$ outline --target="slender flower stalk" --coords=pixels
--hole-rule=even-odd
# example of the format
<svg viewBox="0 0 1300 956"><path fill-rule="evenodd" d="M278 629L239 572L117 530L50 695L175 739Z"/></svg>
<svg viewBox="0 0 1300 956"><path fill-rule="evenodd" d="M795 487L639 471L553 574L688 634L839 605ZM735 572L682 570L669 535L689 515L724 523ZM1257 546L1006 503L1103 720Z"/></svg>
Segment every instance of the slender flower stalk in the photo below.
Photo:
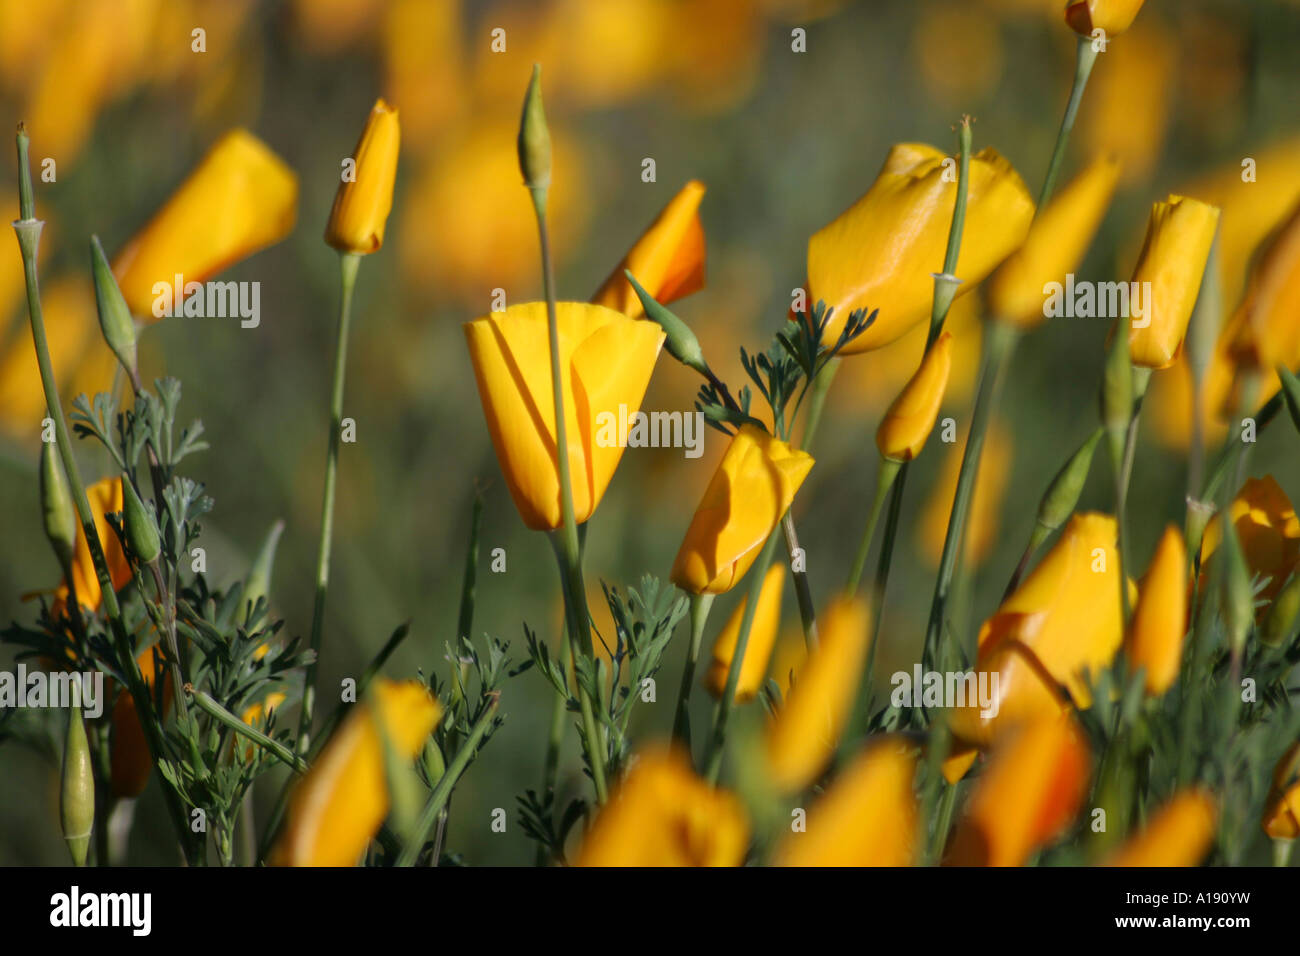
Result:
<svg viewBox="0 0 1300 956"><path fill-rule="evenodd" d="M106 558L72 446L54 375L42 313L37 272L37 255L43 222L35 218L34 195L28 159L29 136L21 123L16 135L19 176L20 219L13 223L23 261L30 326L48 412L54 423L56 442L76 510L99 581L104 611L109 621L122 668L139 713L154 763L164 760L165 746L150 695L135 660L130 637L125 627ZM191 837L185 813L176 790L170 786L163 786L165 802L190 863L199 863L203 850Z"/></svg>
<svg viewBox="0 0 1300 956"><path fill-rule="evenodd" d="M549 351L556 434L557 458L562 524L552 535L565 601L566 616L571 636L570 654L581 653L590 659L593 650L581 561L581 551L574 507L565 411L554 276L547 221L547 199L551 176L551 147L541 97L539 64L535 66L525 99L518 143L521 170L531 197L538 228L549 333ZM592 700L579 679L577 690L587 752L598 802L603 803L609 798L605 774L604 745L596 723Z"/></svg>
<svg viewBox="0 0 1300 956"><path fill-rule="evenodd" d="M341 292L329 418L328 444L325 468L310 646L314 654L307 670L297 745L300 754L308 751L315 702L318 661L323 637L324 613L329 581L337 471L348 347L354 289L361 258L360 253L340 252Z"/></svg>
<svg viewBox="0 0 1300 956"><path fill-rule="evenodd" d="M676 707L673 729L673 738L681 741L689 748L689 738L688 719L689 703L706 623L715 595L707 593L691 594L689 609L690 633L690 643L685 664Z"/></svg>
<svg viewBox="0 0 1300 956"><path fill-rule="evenodd" d="M1080 35L1077 40L1075 76L1044 181L1039 195L1037 207L1041 210L1051 196L1063 162L1069 138L1075 122L1080 104L1097 56L1093 38Z"/></svg>
<svg viewBox="0 0 1300 956"><path fill-rule="evenodd" d="M729 718L733 709L742 666L759 602L767 570L774 556L777 543L781 539L775 529L769 536L763 550L751 570L751 580L740 628L722 696L716 706L712 731L705 755L705 778L712 784L716 784L720 774Z"/></svg>

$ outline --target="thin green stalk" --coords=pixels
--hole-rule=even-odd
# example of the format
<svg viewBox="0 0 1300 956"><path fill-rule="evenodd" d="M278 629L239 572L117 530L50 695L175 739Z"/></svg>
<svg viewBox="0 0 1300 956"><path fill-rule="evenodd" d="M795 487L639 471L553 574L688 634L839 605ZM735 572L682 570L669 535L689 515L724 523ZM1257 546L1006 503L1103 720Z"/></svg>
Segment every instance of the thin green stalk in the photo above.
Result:
<svg viewBox="0 0 1300 956"><path fill-rule="evenodd" d="M683 742L689 750L690 742L688 715L690 698L694 682L694 677L701 648L704 629L715 595L707 594L692 594L690 598L690 643L678 695L673 730L673 738Z"/></svg>
<svg viewBox="0 0 1300 956"><path fill-rule="evenodd" d="M902 466L899 479L892 488L889 507L871 598L872 630L863 682L862 697L866 703L863 713L869 717L871 705L870 698L880 633L884 615L883 610L901 513L906 474L911 464L907 463Z"/></svg>
<svg viewBox="0 0 1300 956"><path fill-rule="evenodd" d="M883 457L878 470L874 497L844 589L844 595L852 595L857 591L866 563L876 527L882 510L903 463Z"/></svg>
<svg viewBox="0 0 1300 956"><path fill-rule="evenodd" d="M556 693L553 701L543 773L543 797L554 793L558 777L560 752L564 734L567 697ZM562 630L561 644L558 657L563 668L565 662L571 658L571 645L569 631L566 625ZM537 866L545 866L547 862L545 846L538 844L535 862Z"/></svg>
<svg viewBox="0 0 1300 956"><path fill-rule="evenodd" d="M307 669L298 731L297 750L301 755L308 752L316 694L316 684L323 633L325 603L328 589L338 460L353 293L361 256L354 253L340 253L341 294L331 396L329 432L323 491L315 592L310 640L313 657Z"/></svg>
<svg viewBox="0 0 1300 956"><path fill-rule="evenodd" d="M796 593L797 602L806 645L810 650L816 647L818 639L815 610L809 578L805 567L795 568L795 559L801 550L791 511L787 511L780 524L787 547L787 551Z"/></svg>
<svg viewBox="0 0 1300 956"><path fill-rule="evenodd" d="M566 596L566 613L577 644L575 649L589 659L593 657L593 647L589 627L590 621L582 579L581 552L573 501L564 400L554 276L546 214L547 188L530 188L538 229L548 321L550 360L557 453L556 457L561 496L562 525L557 531L558 540L556 552ZM603 804L607 798L604 755L594 717L593 706L586 688L578 681L578 696L597 801Z"/></svg>
<svg viewBox="0 0 1300 956"><path fill-rule="evenodd" d="M1038 200L1037 209L1041 210L1051 196L1062 165L1067 145L1087 83L1098 55L1091 38L1080 36L1077 41L1075 78L1057 136L1053 152Z"/></svg>
<svg viewBox="0 0 1300 956"><path fill-rule="evenodd" d="M805 451L809 450L819 427L828 393L841 361L839 356L830 360L814 378L809 399L809 407L800 446Z"/></svg>
<svg viewBox="0 0 1300 956"><path fill-rule="evenodd" d="M706 777L711 784L716 784L720 773L729 719L734 704L741 668L761 593L763 582L774 555L780 536L775 529L769 536L758 559L750 571L751 581L735 649L731 662L723 694L715 710L714 724L705 757Z"/></svg>
<svg viewBox="0 0 1300 956"><path fill-rule="evenodd" d="M242 721L205 692L197 690L187 684L184 692L191 694L197 706L206 713L238 734L245 737L257 745L263 747L274 756L297 773L305 773L309 768L308 762L280 743Z"/></svg>
<svg viewBox="0 0 1300 956"><path fill-rule="evenodd" d="M43 223L35 218L34 197L28 159L29 137L21 123L16 136L19 171L20 218L14 225L23 261L30 326L48 412L54 422L56 443L71 489L73 499L101 589L102 601L129 689L138 708L142 727L155 765L164 759L165 745L149 692L136 662L131 639L125 627L111 577L72 446L53 371L44 324L37 271L37 254ZM191 833L185 812L175 788L165 783L163 789L166 806L189 862L194 865L201 862L202 849Z"/></svg>
<svg viewBox="0 0 1300 956"><path fill-rule="evenodd" d="M925 644L926 660L935 661L947 605L950 596L959 547L964 537L965 527L974 490L986 431L995 399L997 384L1013 351L1018 335L1016 330L1004 324L995 323L987 329L982 364L969 432L960 468L930 611Z"/></svg>
<svg viewBox="0 0 1300 956"><path fill-rule="evenodd" d="M452 790L473 757L483 736L491 726L496 713L499 701L495 697L474 725L469 736L450 763L434 788L411 837L405 845L397 859L396 866L401 867L413 866L439 816L440 812L448 802Z"/></svg>

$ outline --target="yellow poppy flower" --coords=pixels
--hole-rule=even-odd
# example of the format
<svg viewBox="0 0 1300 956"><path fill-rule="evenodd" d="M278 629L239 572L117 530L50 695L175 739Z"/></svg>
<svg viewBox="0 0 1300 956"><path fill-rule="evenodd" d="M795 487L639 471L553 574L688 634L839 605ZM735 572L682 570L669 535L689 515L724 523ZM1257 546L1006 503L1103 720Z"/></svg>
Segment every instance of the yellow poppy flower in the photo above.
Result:
<svg viewBox="0 0 1300 956"><path fill-rule="evenodd" d="M1103 156L1094 160L1053 198L1035 219L1023 246L1010 256L992 276L987 285L989 308L993 318L1026 329L1040 324L1045 318L1045 284L1061 281L1081 263L1109 205L1119 176L1119 164L1113 157Z"/></svg>
<svg viewBox="0 0 1300 956"><path fill-rule="evenodd" d="M1170 366L1179 351L1198 293L1219 219L1219 208L1187 197L1171 195L1166 201L1154 203L1144 245L1132 278L1133 283L1150 283L1150 295L1145 303L1145 315L1140 319L1135 316L1129 324L1130 351L1134 365L1158 369Z"/></svg>
<svg viewBox="0 0 1300 956"><path fill-rule="evenodd" d="M1087 792L1091 761L1084 737L1069 717L1041 721L1020 730L995 751L972 792L965 814L951 840L945 863L958 866L1022 866L1034 851L1058 838L1074 819Z"/></svg>
<svg viewBox="0 0 1300 956"><path fill-rule="evenodd" d="M1217 817L1216 803L1212 795L1205 790L1193 789L1179 792L1160 808L1140 831L1129 839L1105 861L1104 865L1115 867L1189 867L1199 864L1209 849L1214 837Z"/></svg>
<svg viewBox="0 0 1300 956"><path fill-rule="evenodd" d="M932 430L942 402L951 368L952 334L945 331L939 337L924 357L916 373L888 409L877 430L876 443L881 455L888 459L901 462L911 461L919 454Z"/></svg>
<svg viewBox="0 0 1300 956"><path fill-rule="evenodd" d="M87 487L86 493L114 589L118 591L132 579L132 570L116 534L109 525L105 515L123 512L123 494L120 478L105 478ZM102 591L83 528L78 523L76 547L72 563L72 576L79 605L92 611L98 610L102 601ZM70 593L68 583L64 580L56 590L52 609L56 615L62 612Z"/></svg>
<svg viewBox="0 0 1300 956"><path fill-rule="evenodd" d="M297 210L298 182L295 173L259 139L243 129L235 129L219 139L153 218L124 246L112 267L126 302L136 316L146 320L154 319L155 283L173 287L179 274L185 283L202 282L265 247L283 240L293 228Z"/></svg>
<svg viewBox="0 0 1300 956"><path fill-rule="evenodd" d="M657 745L638 756L623 782L616 787L608 803L601 808L584 839L576 861L577 866L606 867L738 866L743 860L749 837L749 825L742 803L730 793L715 789L696 775L682 752Z"/></svg>
<svg viewBox="0 0 1300 956"><path fill-rule="evenodd" d="M420 681L376 680L370 700L356 705L331 737L308 772L296 783L290 801L285 827L271 856L275 866L354 866L386 817L390 803L385 768L383 733L388 737L389 744L400 758L410 761L419 753L441 714L441 707Z"/></svg>
<svg viewBox="0 0 1300 956"><path fill-rule="evenodd" d="M977 702L957 709L953 715L954 730L961 739L985 745L1010 725L1061 710L1066 703L1061 686L1078 707L1090 707L1089 677L1109 665L1122 642L1123 622L1118 583L1119 566L1116 523L1110 515L1087 513L1073 515L1053 547L980 629L976 671L998 675L993 714L983 714Z"/></svg>
<svg viewBox="0 0 1300 956"><path fill-rule="evenodd" d="M338 188L325 232L325 242L344 253L367 254L377 251L382 245L388 216L391 209L400 145L400 125L398 112L381 98L376 101L351 157L354 164L350 177L344 176Z"/></svg>
<svg viewBox="0 0 1300 956"><path fill-rule="evenodd" d="M685 535L671 571L671 581L691 593L725 593L743 577L758 556L762 546L784 514L813 464L812 456L793 448L756 426L746 424L738 429L703 495Z"/></svg>
<svg viewBox="0 0 1300 956"><path fill-rule="evenodd" d="M1180 531L1172 525L1166 528L1139 589L1139 597L1134 609L1127 649L1130 666L1134 669L1145 668L1145 693L1158 697L1169 689L1178 676L1187 621L1187 578L1186 549Z"/></svg>
<svg viewBox="0 0 1300 956"><path fill-rule="evenodd" d="M870 611L866 600L854 597L840 597L833 602L819 621L820 642L809 654L798 674L796 682L782 708L768 725L765 742L769 778L775 787L783 792L798 791L810 784L829 762L853 707L870 641Z"/></svg>
<svg viewBox="0 0 1300 956"><path fill-rule="evenodd" d="M735 692L735 700L740 703L751 699L757 694L765 679L779 629L782 595L787 568L783 562L776 562L769 568L763 583L748 638ZM747 595L737 606L716 639L711 663L705 677L705 684L711 694L719 699L723 694L738 641L748 598Z"/></svg>
<svg viewBox="0 0 1300 956"><path fill-rule="evenodd" d="M527 526L537 530L555 529L562 521L546 303L536 302L513 306L466 323L464 328L482 404L497 456L516 507ZM624 409L629 420L639 408L665 336L656 324L632 320L606 307L563 301L557 304L558 339L574 510L578 524L588 520L600 502L622 456L618 423Z"/></svg>
<svg viewBox="0 0 1300 956"><path fill-rule="evenodd" d="M1250 573L1269 580L1256 595L1256 600L1266 602L1259 610L1260 617L1267 612L1267 607L1300 562L1300 523L1294 506L1273 477L1267 475L1259 479L1248 479L1230 505L1229 513ZM1209 563L1221 543L1222 536L1221 517L1217 515L1207 524L1202 540L1202 582L1207 581Z"/></svg>
<svg viewBox="0 0 1300 956"><path fill-rule="evenodd" d="M777 850L775 864L785 866L907 866L913 861L918 812L913 786L916 759L914 749L897 736L889 735L872 741L858 757L837 776L820 799L809 809L806 832L788 833Z"/></svg>
<svg viewBox="0 0 1300 956"><path fill-rule="evenodd" d="M623 273L629 270L646 291L663 305L699 290L704 285L705 235L697 212L706 189L702 183L692 180L684 186L642 235L592 298L593 303L618 310L632 318L644 318L644 311L639 298Z"/></svg>
<svg viewBox="0 0 1300 956"><path fill-rule="evenodd" d="M908 143L893 146L872 188L851 207L810 239L807 257L809 308L821 299L833 311L825 337L833 342L852 310L880 310L875 322L843 351L848 355L889 345L930 314L934 289L932 274L942 270L956 194L955 161L940 150L924 144ZM956 275L963 280L958 295L969 291L1025 241L1035 206L1020 176L1004 158L992 149L983 149L971 159L965 226Z"/></svg>
<svg viewBox="0 0 1300 956"><path fill-rule="evenodd" d="M134 798L140 796L146 787L154 765L148 742L140 721L133 695L123 687L115 697L112 716L112 734L110 748L110 790L115 798ZM143 652L136 660L146 687L152 692L156 677L154 651L152 647ZM165 710L170 708L173 689L170 674L164 673L163 701Z"/></svg>
<svg viewBox="0 0 1300 956"><path fill-rule="evenodd" d="M1234 359L1271 373L1281 364L1292 370L1300 361L1300 324L1295 320L1300 311L1300 208L1298 206L1262 251L1232 326L1234 334L1228 343Z"/></svg>

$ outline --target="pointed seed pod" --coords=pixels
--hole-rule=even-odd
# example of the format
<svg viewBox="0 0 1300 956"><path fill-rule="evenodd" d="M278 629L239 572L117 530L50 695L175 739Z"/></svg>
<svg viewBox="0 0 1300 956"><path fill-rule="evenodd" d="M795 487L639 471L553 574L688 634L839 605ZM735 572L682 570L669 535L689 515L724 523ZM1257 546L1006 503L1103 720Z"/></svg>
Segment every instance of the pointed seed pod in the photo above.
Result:
<svg viewBox="0 0 1300 956"><path fill-rule="evenodd" d="M149 564L159 556L161 549L159 532L152 516L148 512L130 480L124 476L121 483L123 491L124 526L127 540L132 550L143 564Z"/></svg>
<svg viewBox="0 0 1300 956"><path fill-rule="evenodd" d="M540 64L534 64L532 76L524 101L517 144L519 162L525 185L531 190L544 190L549 187L551 179L551 141L543 106L540 84Z"/></svg>
<svg viewBox="0 0 1300 956"><path fill-rule="evenodd" d="M1037 523L1049 533L1061 527L1073 512L1076 507L1089 473L1096 446L1105 431L1099 427L1064 464L1054 478L1042 497L1037 514Z"/></svg>
<svg viewBox="0 0 1300 956"><path fill-rule="evenodd" d="M624 272L639 298L648 318L658 324L664 331L666 335L665 345L672 356L685 365L705 375L707 366L699 341L687 324L668 309L655 300L639 283L629 270Z"/></svg>
<svg viewBox="0 0 1300 956"><path fill-rule="evenodd" d="M136 333L134 321L97 236L92 236L90 243L91 261L100 327L105 340L134 383L138 379Z"/></svg>
<svg viewBox="0 0 1300 956"><path fill-rule="evenodd" d="M53 442L42 442L40 481L42 512L45 533L54 551L62 569L66 572L71 566L76 545L77 517L62 463L57 456Z"/></svg>
<svg viewBox="0 0 1300 956"><path fill-rule="evenodd" d="M79 706L73 706L70 711L62 769L60 808L62 830L75 866L85 866L94 819L95 787L89 746Z"/></svg>

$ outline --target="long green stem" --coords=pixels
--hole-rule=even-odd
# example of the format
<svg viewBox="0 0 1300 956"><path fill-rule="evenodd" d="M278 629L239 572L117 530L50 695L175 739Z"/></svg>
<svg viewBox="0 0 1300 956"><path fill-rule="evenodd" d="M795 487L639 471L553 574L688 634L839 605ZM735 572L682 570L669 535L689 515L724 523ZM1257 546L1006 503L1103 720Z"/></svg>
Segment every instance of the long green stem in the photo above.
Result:
<svg viewBox="0 0 1300 956"><path fill-rule="evenodd" d="M549 345L556 441L556 458L560 490L562 525L557 531L559 540L556 552L566 596L565 605L569 624L576 643L574 650L591 659L593 655L589 613L582 579L581 552L574 507L565 411L554 276L546 213L547 191L545 187L530 189L538 229L548 321ZM589 760L598 801L603 804L607 798L604 754L589 693L579 679L577 689Z"/></svg>
<svg viewBox="0 0 1300 956"><path fill-rule="evenodd" d="M434 788L410 839L403 848L396 862L397 867L408 867L413 866L440 814L450 797L452 790L473 757L483 736L492 725L498 706L498 701L495 697L472 728L469 736L450 763Z"/></svg>
<svg viewBox="0 0 1300 956"><path fill-rule="evenodd" d="M782 532L787 545L787 552L795 588L798 607L806 645L811 650L817 646L818 636L815 611L809 578L806 568L806 557L801 548L791 512L787 511L781 522Z"/></svg>
<svg viewBox="0 0 1300 956"><path fill-rule="evenodd" d="M866 563L876 527L882 510L903 463L887 458L882 458L878 470L874 497L844 589L844 595L851 595L857 591Z"/></svg>
<svg viewBox="0 0 1300 956"><path fill-rule="evenodd" d="M557 693L554 697L549 727L543 772L543 798L554 793L557 782L561 747L564 734L567 697ZM571 646L569 630L567 626L562 629L561 644L558 657L563 668L571 656ZM535 865L544 867L548 862L545 846L539 843L536 854Z"/></svg>
<svg viewBox="0 0 1300 956"><path fill-rule="evenodd" d="M361 256L354 253L342 253L340 257L341 295L331 395L328 445L324 480L314 602L310 641L313 657L307 668L298 732L297 749L300 754L308 751L316 694L316 684L323 633L325 604L328 590L338 460L353 293Z"/></svg>
<svg viewBox="0 0 1300 956"><path fill-rule="evenodd" d="M1040 193L1037 207L1040 211L1051 196L1063 162L1068 142L1086 86L1096 60L1097 52L1090 37L1081 37L1077 41L1075 76L1068 101L1056 139L1054 148Z"/></svg>
<svg viewBox="0 0 1300 956"><path fill-rule="evenodd" d="M969 432L960 468L929 615L925 644L926 660L937 661L938 643L951 593L959 546L964 538L965 527L975 487L985 435L994 403L997 383L1013 350L1018 333L1008 325L995 322L987 329L982 364Z"/></svg>
<svg viewBox="0 0 1300 956"><path fill-rule="evenodd" d="M53 371L43 318L37 270L37 254L43 223L35 218L34 197L28 159L29 138L21 123L16 136L19 171L20 219L14 223L23 262L30 325L47 408L54 423L57 448L71 488L74 503L100 587L105 614L109 621L123 672L139 713L140 721L155 765L165 759L165 748L160 725L146 685L136 662L131 639L125 627L105 556L72 446ZM192 836L179 795L171 785L164 783L164 799L188 860L193 864L201 862L202 847Z"/></svg>
<svg viewBox="0 0 1300 956"><path fill-rule="evenodd" d="M714 723L705 758L705 774L710 783L716 784L720 773L729 719L733 707L741 669L767 570L771 563L780 536L778 531L774 530L769 536L758 559L749 572L751 580L735 648L730 665L724 691L715 711Z"/></svg>
<svg viewBox="0 0 1300 956"><path fill-rule="evenodd" d="M222 724L266 750L297 773L305 773L309 768L306 761L278 742L242 721L205 692L196 690L187 685L184 692L193 696L194 701L199 708Z"/></svg>
<svg viewBox="0 0 1300 956"><path fill-rule="evenodd" d="M693 594L690 598L690 643L681 681L675 713L673 732L673 738L683 742L689 750L690 745L689 724L689 702L694 682L694 677L701 648L704 629L715 595L711 594Z"/></svg>

